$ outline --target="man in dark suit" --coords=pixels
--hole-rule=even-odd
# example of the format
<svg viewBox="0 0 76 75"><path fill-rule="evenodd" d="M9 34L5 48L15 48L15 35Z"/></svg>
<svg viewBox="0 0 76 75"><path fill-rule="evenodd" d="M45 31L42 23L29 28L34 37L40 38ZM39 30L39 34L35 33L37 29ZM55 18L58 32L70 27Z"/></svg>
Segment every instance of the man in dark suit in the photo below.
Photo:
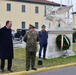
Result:
<svg viewBox="0 0 76 75"><path fill-rule="evenodd" d="M12 36L11 29L12 25L12 21L7 21L5 26L0 29L0 52L1 66L1 72L4 72L5 63L5 59L9 60L8 61L8 70L9 72L13 72L11 69L12 65L13 53L13 47Z"/></svg>

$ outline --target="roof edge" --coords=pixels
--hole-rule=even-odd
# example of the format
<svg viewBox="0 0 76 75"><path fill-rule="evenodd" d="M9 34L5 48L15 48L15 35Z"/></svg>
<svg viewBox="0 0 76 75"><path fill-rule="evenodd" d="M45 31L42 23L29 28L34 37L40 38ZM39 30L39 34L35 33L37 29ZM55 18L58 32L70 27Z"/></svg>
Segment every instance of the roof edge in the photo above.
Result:
<svg viewBox="0 0 76 75"><path fill-rule="evenodd" d="M47 3L38 2L27 0L22 0L24 1L20 0L6 0L9 1L21 2L31 3L42 4L50 5L55 6L60 6L60 4L54 3L55 4ZM65 6L67 5L63 5L61 6Z"/></svg>

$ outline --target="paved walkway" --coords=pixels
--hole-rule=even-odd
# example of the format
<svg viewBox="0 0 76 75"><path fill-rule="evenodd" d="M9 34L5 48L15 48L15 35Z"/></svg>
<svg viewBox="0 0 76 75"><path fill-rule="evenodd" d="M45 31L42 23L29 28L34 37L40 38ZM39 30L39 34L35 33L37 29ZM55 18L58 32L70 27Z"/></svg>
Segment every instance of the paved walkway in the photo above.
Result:
<svg viewBox="0 0 76 75"><path fill-rule="evenodd" d="M76 66L74 66L72 67L64 68L56 70L54 70L43 72L36 73L30 74L26 74L29 75L76 75Z"/></svg>

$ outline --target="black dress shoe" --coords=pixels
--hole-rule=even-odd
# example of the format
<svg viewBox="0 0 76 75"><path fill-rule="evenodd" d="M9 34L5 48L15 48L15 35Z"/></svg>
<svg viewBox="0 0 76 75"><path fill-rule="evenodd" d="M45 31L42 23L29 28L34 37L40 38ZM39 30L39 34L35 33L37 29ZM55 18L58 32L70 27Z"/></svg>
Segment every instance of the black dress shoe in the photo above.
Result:
<svg viewBox="0 0 76 75"><path fill-rule="evenodd" d="M26 69L26 71L29 71L29 69Z"/></svg>
<svg viewBox="0 0 76 75"><path fill-rule="evenodd" d="M33 70L37 70L34 66L32 69Z"/></svg>
<svg viewBox="0 0 76 75"><path fill-rule="evenodd" d="M14 71L10 69L9 71L8 69L8 72L12 72Z"/></svg>
<svg viewBox="0 0 76 75"><path fill-rule="evenodd" d="M29 68L26 68L26 71L29 71Z"/></svg>

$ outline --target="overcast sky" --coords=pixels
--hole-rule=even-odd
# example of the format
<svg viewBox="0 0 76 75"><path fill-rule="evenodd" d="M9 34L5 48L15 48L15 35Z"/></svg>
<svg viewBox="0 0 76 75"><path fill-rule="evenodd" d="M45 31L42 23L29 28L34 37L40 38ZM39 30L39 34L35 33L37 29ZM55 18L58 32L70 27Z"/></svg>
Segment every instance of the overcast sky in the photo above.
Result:
<svg viewBox="0 0 76 75"><path fill-rule="evenodd" d="M76 12L76 0L50 0L48 1L53 1L59 3L63 2L61 3L63 4L66 5L64 4L69 5L67 4L72 5L73 5L73 12ZM69 1L69 2L68 3L68 1Z"/></svg>

